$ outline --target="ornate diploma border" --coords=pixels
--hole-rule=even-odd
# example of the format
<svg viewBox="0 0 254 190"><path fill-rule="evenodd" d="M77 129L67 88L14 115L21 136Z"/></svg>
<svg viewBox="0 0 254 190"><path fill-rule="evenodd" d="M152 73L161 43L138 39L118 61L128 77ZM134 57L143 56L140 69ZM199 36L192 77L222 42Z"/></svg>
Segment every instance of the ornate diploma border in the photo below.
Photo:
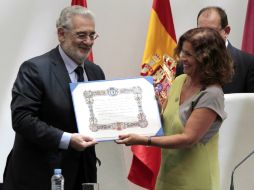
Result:
<svg viewBox="0 0 254 190"><path fill-rule="evenodd" d="M86 103L88 106L90 114L89 121L89 127L91 131L96 132L100 130L122 130L127 128L131 128L138 127L144 128L148 126L148 122L142 108L142 91L141 87L137 86L134 86L130 88L119 88L111 87L105 90L98 90L94 91L88 90L90 91L84 91L83 93ZM121 122L121 121L113 123L105 124L99 124L97 119L94 113L93 105L94 103L94 97L97 96L117 96L121 94L129 94L132 93L137 104L138 109L137 120L138 121L132 122Z"/></svg>

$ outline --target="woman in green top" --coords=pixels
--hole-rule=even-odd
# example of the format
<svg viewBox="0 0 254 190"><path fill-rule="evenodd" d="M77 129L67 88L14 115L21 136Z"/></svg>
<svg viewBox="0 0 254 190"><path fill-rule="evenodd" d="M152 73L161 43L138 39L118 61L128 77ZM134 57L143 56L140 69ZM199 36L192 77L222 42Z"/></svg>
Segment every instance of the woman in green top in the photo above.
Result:
<svg viewBox="0 0 254 190"><path fill-rule="evenodd" d="M226 50L225 43L218 32L212 29L206 28L196 28L188 31L181 36L174 52L183 66L185 74L181 75L175 79L170 89L167 103L163 107L162 115L164 132L165 136L157 137L146 137L134 134L120 135L117 143L129 145L148 145L157 146L163 148L160 171L156 183L156 190L220 190L219 175L218 152L218 130L226 116L224 109L224 95L222 90L222 86L231 80L233 73L232 61Z"/></svg>

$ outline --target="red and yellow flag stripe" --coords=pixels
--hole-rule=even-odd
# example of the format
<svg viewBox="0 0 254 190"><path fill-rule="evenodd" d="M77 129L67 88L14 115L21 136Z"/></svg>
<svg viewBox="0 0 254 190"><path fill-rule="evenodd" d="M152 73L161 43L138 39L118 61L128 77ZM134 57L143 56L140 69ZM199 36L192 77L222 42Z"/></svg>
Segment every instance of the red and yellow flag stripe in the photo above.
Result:
<svg viewBox="0 0 254 190"><path fill-rule="evenodd" d="M154 0L152 9L151 14L147 37L146 44L143 57L141 75L145 76L149 75L154 77L155 81L155 85L157 85L158 89L157 94L159 99L162 104L167 96L167 92L169 87L171 83L174 78L175 70L176 63L173 58L174 54L174 49L176 46L176 39L174 27L172 14L169 0Z"/></svg>

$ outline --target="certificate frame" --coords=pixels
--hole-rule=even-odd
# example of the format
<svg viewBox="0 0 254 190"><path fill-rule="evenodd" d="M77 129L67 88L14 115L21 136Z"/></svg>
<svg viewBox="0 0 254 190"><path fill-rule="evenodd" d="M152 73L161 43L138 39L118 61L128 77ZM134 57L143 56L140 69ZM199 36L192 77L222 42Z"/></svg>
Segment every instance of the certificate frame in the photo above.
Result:
<svg viewBox="0 0 254 190"><path fill-rule="evenodd" d="M140 78L135 78L111 80L95 81L76 83L70 83L71 94L79 133L95 138L95 140L99 141L116 140L120 134L134 133L146 136L154 136L163 135L163 133L158 106L155 96L152 77L138 77Z"/></svg>

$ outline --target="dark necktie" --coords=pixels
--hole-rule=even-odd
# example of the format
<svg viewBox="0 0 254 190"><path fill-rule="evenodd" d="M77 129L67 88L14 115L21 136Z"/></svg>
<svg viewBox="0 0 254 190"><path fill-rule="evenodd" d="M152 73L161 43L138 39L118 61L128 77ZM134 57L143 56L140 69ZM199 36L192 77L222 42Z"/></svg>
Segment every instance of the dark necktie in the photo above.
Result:
<svg viewBox="0 0 254 190"><path fill-rule="evenodd" d="M84 82L84 74L83 76L84 71L82 67L80 66L78 66L75 70L75 71L77 75L77 82Z"/></svg>

